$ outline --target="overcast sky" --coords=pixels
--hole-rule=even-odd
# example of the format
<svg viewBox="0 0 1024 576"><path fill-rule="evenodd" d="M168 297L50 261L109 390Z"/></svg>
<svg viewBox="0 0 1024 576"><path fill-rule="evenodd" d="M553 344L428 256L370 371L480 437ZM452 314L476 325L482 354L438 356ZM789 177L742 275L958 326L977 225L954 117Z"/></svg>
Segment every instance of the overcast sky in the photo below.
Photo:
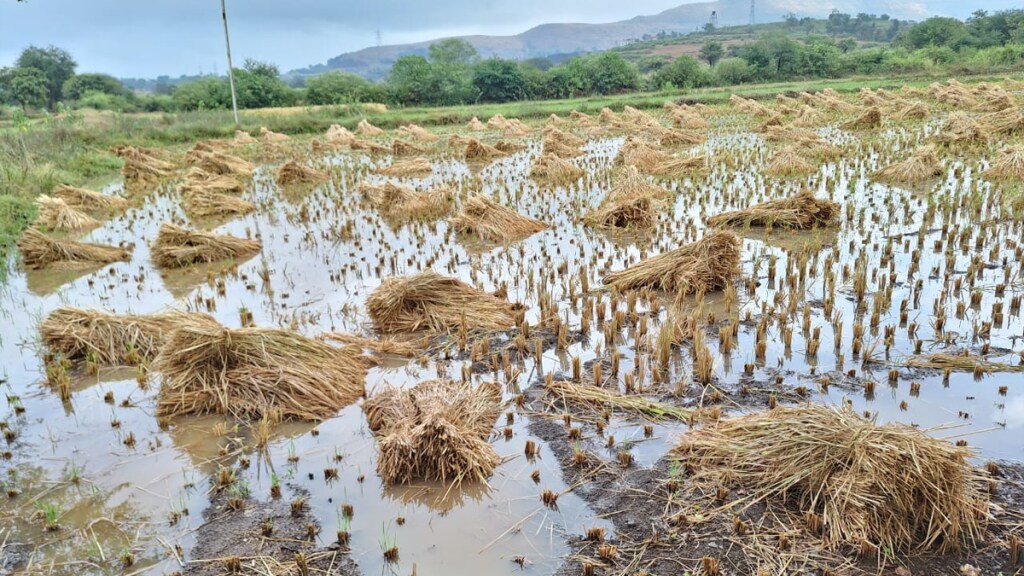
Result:
<svg viewBox="0 0 1024 576"><path fill-rule="evenodd" d="M228 0L228 8L236 66L249 57L277 63L283 71L325 62L328 58L375 44L378 28L386 45L461 34L515 34L535 25L548 22L606 22L660 12L688 0L472 0ZM9 65L24 46L53 44L69 50L79 62L79 72L102 71L121 77L154 77L162 73L173 76L226 70L218 0L30 0L23 2L0 0L0 66ZM930 10L948 13L969 12L973 3L956 0L924 0ZM837 0L837 4L857 4L870 8L890 0ZM984 3L987 9L1015 6L1020 2L997 0ZM783 2L800 6L801 1ZM807 2L820 8L821 2Z"/></svg>

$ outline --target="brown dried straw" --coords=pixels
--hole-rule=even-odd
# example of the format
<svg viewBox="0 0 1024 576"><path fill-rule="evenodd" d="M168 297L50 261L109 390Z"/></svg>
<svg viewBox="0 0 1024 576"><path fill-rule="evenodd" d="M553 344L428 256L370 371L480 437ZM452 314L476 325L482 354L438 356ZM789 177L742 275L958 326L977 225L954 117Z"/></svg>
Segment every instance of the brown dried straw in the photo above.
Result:
<svg viewBox="0 0 1024 576"><path fill-rule="evenodd" d="M376 169L377 174L399 177L409 177L429 175L433 171L433 167L429 160L425 158L414 158L416 159L398 160L393 162L390 166Z"/></svg>
<svg viewBox="0 0 1024 576"><path fill-rule="evenodd" d="M192 189L184 195L182 206L189 215L201 217L224 214L245 214L255 210L255 204L236 197L203 189Z"/></svg>
<svg viewBox="0 0 1024 576"><path fill-rule="evenodd" d="M652 287L680 294L703 293L722 288L739 275L740 240L733 232L721 230L711 230L701 240L644 260L633 266L622 271L609 273L604 278L604 283L620 290Z"/></svg>
<svg viewBox="0 0 1024 576"><path fill-rule="evenodd" d="M530 175L537 178L544 178L556 182L566 183L582 177L586 173L583 169L566 160L550 154L543 154L536 159L532 165Z"/></svg>
<svg viewBox="0 0 1024 576"><path fill-rule="evenodd" d="M78 231L99 226L100 222L87 214L68 205L64 200L45 195L41 195L36 198L37 216L33 224L49 230L60 231Z"/></svg>
<svg viewBox="0 0 1024 576"><path fill-rule="evenodd" d="M453 206L454 194L452 190L447 188L439 188L428 191L418 191L403 185L388 182L381 186L365 186L361 187L363 194L385 217L398 219L403 221L412 219L419 220L433 220L444 216L450 213Z"/></svg>
<svg viewBox="0 0 1024 576"><path fill-rule="evenodd" d="M327 181L329 178L327 174L300 163L295 160L290 160L279 167L276 178L277 183L281 186L287 186L297 184L312 184Z"/></svg>
<svg viewBox="0 0 1024 576"><path fill-rule="evenodd" d="M841 210L840 205L829 200L818 200L811 191L803 191L791 197L769 201L740 210L724 213L712 217L707 220L709 226L754 226L774 228L807 229L828 226L836 223Z"/></svg>
<svg viewBox="0 0 1024 576"><path fill-rule="evenodd" d="M872 177L877 180L885 182L907 184L914 184L924 182L943 175L944 171L939 160L938 152L933 145L927 145L918 148L905 160L892 164L873 173Z"/></svg>
<svg viewBox="0 0 1024 576"><path fill-rule="evenodd" d="M523 216L485 196L478 195L469 198L465 203L462 212L449 221L450 225L459 233L472 234L487 241L505 243L527 237L548 227L545 223Z"/></svg>
<svg viewBox="0 0 1024 576"><path fill-rule="evenodd" d="M85 210L99 210L106 209L117 210L126 208L129 204L128 200L117 196L107 195L85 189L64 185L59 185L54 188L52 196L62 200L68 205Z"/></svg>
<svg viewBox="0 0 1024 576"><path fill-rule="evenodd" d="M1024 145L1014 145L1016 146L1007 147L1003 152L1002 156L993 162L988 170L982 173L983 177L990 179L1024 180Z"/></svg>
<svg viewBox="0 0 1024 576"><path fill-rule="evenodd" d="M195 264L250 257L259 252L262 246L259 241L240 238L228 235L220 235L207 232L188 230L173 224L166 223L161 226L156 241L152 244L151 255L155 263L160 267L173 268Z"/></svg>
<svg viewBox="0 0 1024 576"><path fill-rule="evenodd" d="M18 242L18 246L24 265L31 269L42 269L54 264L66 267L73 267L81 265L104 264L120 261L129 261L131 252L126 248L50 238L37 230L30 228L24 231Z"/></svg>

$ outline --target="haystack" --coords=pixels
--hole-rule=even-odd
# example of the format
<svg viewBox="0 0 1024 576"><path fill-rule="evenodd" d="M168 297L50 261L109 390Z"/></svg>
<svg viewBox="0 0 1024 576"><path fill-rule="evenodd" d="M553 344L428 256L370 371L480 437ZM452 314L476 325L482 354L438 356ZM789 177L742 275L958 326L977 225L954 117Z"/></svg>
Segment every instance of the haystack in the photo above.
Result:
<svg viewBox="0 0 1024 576"><path fill-rule="evenodd" d="M996 180L1011 180L1020 181L1024 180L1024 145L1017 145L1005 149L1001 157L992 163L989 169L982 173L983 177Z"/></svg>
<svg viewBox="0 0 1024 576"><path fill-rule="evenodd" d="M553 155L545 154L538 157L532 164L530 175L533 177L549 179L556 182L567 182L581 178L586 173L583 169L573 164L568 161Z"/></svg>
<svg viewBox="0 0 1024 576"><path fill-rule="evenodd" d="M480 121L478 117L474 116L467 124L467 129L471 131L484 131L487 127Z"/></svg>
<svg viewBox="0 0 1024 576"><path fill-rule="evenodd" d="M930 109L926 103L919 101L909 103L909 104L896 112L895 117L898 120L923 119L930 117Z"/></svg>
<svg viewBox="0 0 1024 576"><path fill-rule="evenodd" d="M171 176L174 170L173 164L161 158L154 151L128 146L115 146L110 150L124 161L121 172L127 184L151 184Z"/></svg>
<svg viewBox="0 0 1024 576"><path fill-rule="evenodd" d="M199 231L188 230L166 222L161 227L151 250L152 259L159 267L176 268L193 264L213 262L224 260L248 258L259 252L263 246L259 241L240 238L228 235L221 235Z"/></svg>
<svg viewBox="0 0 1024 576"><path fill-rule="evenodd" d="M523 150L527 147L522 144L504 140L500 140L494 144L494 148L503 153L508 154L515 153Z"/></svg>
<svg viewBox="0 0 1024 576"><path fill-rule="evenodd" d="M505 155L502 151L493 146L488 145L474 138L469 138L464 153L464 157L467 161L480 160L486 160Z"/></svg>
<svg viewBox="0 0 1024 576"><path fill-rule="evenodd" d="M935 147L930 144L919 148L913 152L909 158L881 169L872 174L872 178L885 182L905 184L914 184L924 182L943 175L944 171Z"/></svg>
<svg viewBox="0 0 1024 576"><path fill-rule="evenodd" d="M126 208L129 203L126 199L116 196L107 195L85 189L64 185L57 185L52 192L53 197L64 201L67 205L85 210L117 210Z"/></svg>
<svg viewBox="0 0 1024 576"><path fill-rule="evenodd" d="M486 124L488 128L500 130L504 130L509 127L509 122L502 114L496 114L488 120Z"/></svg>
<svg viewBox="0 0 1024 576"><path fill-rule="evenodd" d="M388 182L379 187L374 186L360 187L364 195L383 216L403 220L411 219L424 220L433 220L444 216L450 213L453 205L454 192L446 187L428 191L418 191L403 185Z"/></svg>
<svg viewBox="0 0 1024 576"><path fill-rule="evenodd" d="M470 383L451 380L432 380L418 383L412 390L393 387L385 388L364 404L368 424L378 441L377 471L385 485L412 483L416 480L436 481L457 486L465 481L484 483L502 461L487 440L502 409L500 385L493 383L483 383L474 388Z"/></svg>
<svg viewBox="0 0 1024 576"><path fill-rule="evenodd" d="M636 138L629 136L620 148L619 152L614 161L615 165L620 165L635 166L642 171L649 172L657 166L666 162L672 159L671 155L666 152L656 149L645 142Z"/></svg>
<svg viewBox="0 0 1024 576"><path fill-rule="evenodd" d="M371 124L368 120L364 118L357 124L356 133L365 136L378 136L384 133L384 130Z"/></svg>
<svg viewBox="0 0 1024 576"><path fill-rule="evenodd" d="M240 157L214 150L194 149L187 153L185 158L187 162L211 174L232 176L244 178L251 178L255 169L254 164Z"/></svg>
<svg viewBox="0 0 1024 576"><path fill-rule="evenodd" d="M278 133L270 130L265 127L260 127L260 140L264 143L275 143L290 140L290 137L284 134Z"/></svg>
<svg viewBox="0 0 1024 576"><path fill-rule="evenodd" d="M568 145L560 141L546 138L543 142L542 154L555 156L561 158L572 158L581 156L585 153L579 148Z"/></svg>
<svg viewBox="0 0 1024 576"><path fill-rule="evenodd" d="M996 112L989 113L982 116L978 121L985 127L987 131L1003 135L1016 134L1024 131L1024 112L1019 108L1012 108Z"/></svg>
<svg viewBox="0 0 1024 576"><path fill-rule="evenodd" d="M368 312L378 331L384 334L404 333L428 330L443 332L457 329L464 324L467 328L474 329L504 330L516 325L521 317L521 307L496 296L472 287L454 278L446 277L430 270L409 276L388 278L367 298L366 305Z"/></svg>
<svg viewBox="0 0 1024 576"><path fill-rule="evenodd" d="M742 112L758 117L765 117L773 115L771 109L756 101L732 94L728 103Z"/></svg>
<svg viewBox="0 0 1024 576"><path fill-rule="evenodd" d="M53 265L65 267L87 266L97 264L106 264L118 261L128 261L130 257L130 250L120 247L53 239L33 228L29 228L24 231L17 244L25 266L31 269L40 269Z"/></svg>
<svg viewBox="0 0 1024 576"><path fill-rule="evenodd" d="M655 222L657 213L655 207L656 199L651 196L638 196L631 198L613 199L607 196L597 209L584 216L583 221L585 225L597 228L630 228L637 229L651 227Z"/></svg>
<svg viewBox="0 0 1024 576"><path fill-rule="evenodd" d="M385 154L390 153L391 149L389 147L373 142L364 140L354 139L348 144L352 150L364 150L372 153Z"/></svg>
<svg viewBox="0 0 1024 576"><path fill-rule="evenodd" d="M216 174L208 172L198 167L193 167L187 172L180 189L183 194L187 194L195 192L230 193L240 193L245 189L245 185L238 178L224 174Z"/></svg>
<svg viewBox="0 0 1024 576"><path fill-rule="evenodd" d="M704 130L710 128L710 123L700 115L693 112L688 109L679 108L670 113L673 125L677 128L688 130Z"/></svg>
<svg viewBox="0 0 1024 576"><path fill-rule="evenodd" d="M736 485L748 493L745 506L760 502L789 507L795 515L815 515L821 521L815 530L828 546L864 549L865 542L889 553L904 553L924 549L950 551L977 542L984 532L988 509L987 481L970 463L971 451L901 423L879 425L848 410L810 404L732 418L685 434L676 450L697 482L708 485Z"/></svg>
<svg viewBox="0 0 1024 576"><path fill-rule="evenodd" d="M337 124L332 124L326 132L324 137L327 142L336 143L349 144L355 139L355 135L346 128Z"/></svg>
<svg viewBox="0 0 1024 576"><path fill-rule="evenodd" d="M390 166L376 169L376 173L383 175L401 177L413 177L429 175L433 170L433 165L425 158L419 157L414 159L400 160L394 161Z"/></svg>
<svg viewBox="0 0 1024 576"><path fill-rule="evenodd" d="M413 123L409 124L398 128L397 133L403 135L425 142L437 142L440 138L438 136L419 126Z"/></svg>
<svg viewBox="0 0 1024 576"><path fill-rule="evenodd" d="M636 166L628 165L621 171L607 195L607 199L615 201L632 199L644 196L664 200L671 198L671 193L650 183L640 172Z"/></svg>
<svg viewBox="0 0 1024 576"><path fill-rule="evenodd" d="M621 123L621 119L618 114L617 114L608 107L605 107L600 110L598 117L601 123L608 124L617 125Z"/></svg>
<svg viewBox="0 0 1024 576"><path fill-rule="evenodd" d="M556 114L552 112L549 116L546 122L546 125L551 126L556 126L565 122L565 121Z"/></svg>
<svg viewBox="0 0 1024 576"><path fill-rule="evenodd" d="M41 195L36 198L37 216L33 224L49 230L60 231L77 231L99 226L100 222L87 214L68 205L64 200L45 195Z"/></svg>
<svg viewBox="0 0 1024 576"><path fill-rule="evenodd" d="M957 143L979 143L988 141L988 137L980 124L964 112L953 112L948 116L939 133L932 137L935 141L948 144Z"/></svg>
<svg viewBox="0 0 1024 576"><path fill-rule="evenodd" d="M860 116L841 125L842 128L848 130L867 130L879 128L882 123L882 117L881 110L877 107L871 107Z"/></svg>
<svg viewBox="0 0 1024 576"><path fill-rule="evenodd" d="M391 149L393 155L397 156L426 154L427 150L411 142L397 138L392 143Z"/></svg>
<svg viewBox="0 0 1024 576"><path fill-rule="evenodd" d="M708 159L706 155L698 155L694 156L688 156L674 157L657 164L648 171L651 175L666 177L679 177L691 174L695 172L706 172L709 168Z"/></svg>
<svg viewBox="0 0 1024 576"><path fill-rule="evenodd" d="M818 170L818 166L807 159L792 145L781 150L771 157L765 166L763 173L770 175L784 177L800 176L810 174Z"/></svg>
<svg viewBox="0 0 1024 576"><path fill-rule="evenodd" d="M664 129L660 131L660 144L667 147L680 146L691 146L703 143L707 137L705 133L697 130L669 129Z"/></svg>
<svg viewBox="0 0 1024 576"><path fill-rule="evenodd" d="M545 141L557 142L569 147L577 148L583 146L586 142L584 139L549 125L542 130L542 135Z"/></svg>
<svg viewBox="0 0 1024 576"><path fill-rule="evenodd" d="M754 226L776 228L806 229L828 226L835 223L841 211L840 204L827 200L818 200L811 191L805 191L788 198L773 200L758 204L745 209L719 214L708 219L708 226L740 226L749 227Z"/></svg>
<svg viewBox="0 0 1024 576"><path fill-rule="evenodd" d="M279 167L276 178L276 182L281 186L287 186L295 184L312 184L327 181L329 178L327 174L300 163L295 160L290 160Z"/></svg>
<svg viewBox="0 0 1024 576"><path fill-rule="evenodd" d="M184 194L182 207L189 215L201 217L225 214L245 214L255 210L254 204L237 197L200 188L191 190Z"/></svg>
<svg viewBox="0 0 1024 576"><path fill-rule="evenodd" d="M707 232L701 240L644 260L633 266L622 271L609 273L604 278L604 284L622 290L652 287L680 294L703 293L722 288L739 275L740 239L730 231L716 230Z"/></svg>
<svg viewBox="0 0 1024 576"><path fill-rule="evenodd" d="M531 128L520 120L515 118L507 119L507 124L502 133L509 136L526 136L532 132Z"/></svg>
<svg viewBox="0 0 1024 576"><path fill-rule="evenodd" d="M40 333L43 344L52 352L58 353L71 360L88 360L108 366L148 364L154 360L173 331L183 326L199 324L216 325L216 320L204 314L173 311L149 315L124 315L112 314L101 311L69 307L62 307L52 311L40 327Z"/></svg>
<svg viewBox="0 0 1024 576"><path fill-rule="evenodd" d="M485 196L476 195L467 200L461 213L449 221L450 225L459 233L472 234L487 241L505 243L527 237L548 227L545 223L523 216Z"/></svg>
<svg viewBox="0 0 1024 576"><path fill-rule="evenodd" d="M358 400L364 393L364 377L371 362L354 347L337 348L288 330L265 328L230 329L215 324L203 323L180 327L172 333L153 364L153 369L164 375L158 401L158 413L163 416L215 413L255 418L268 414L307 420L322 420L333 416L342 408Z"/></svg>
<svg viewBox="0 0 1024 576"><path fill-rule="evenodd" d="M247 132L240 130L236 130L233 142L238 145L242 145L253 144L258 143L258 140L252 136Z"/></svg>

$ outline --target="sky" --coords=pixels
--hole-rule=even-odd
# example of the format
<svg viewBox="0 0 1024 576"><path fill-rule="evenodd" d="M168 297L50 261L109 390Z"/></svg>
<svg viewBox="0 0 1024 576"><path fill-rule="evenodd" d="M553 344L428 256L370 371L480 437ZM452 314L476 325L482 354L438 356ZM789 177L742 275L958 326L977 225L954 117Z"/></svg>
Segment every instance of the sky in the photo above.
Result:
<svg viewBox="0 0 1024 576"><path fill-rule="evenodd" d="M321 63L339 54L375 45L379 29L383 44L396 44L464 34L514 34L545 22L609 22L667 10L689 0L504 0L227 0L235 66L249 57L276 63L284 71ZM224 72L226 64L218 0L0 0L0 67L10 65L26 45L55 45L69 50L79 63L79 72L106 72L122 78ZM930 11L964 16L978 5L960 0L922 0ZM894 0L835 0L836 4L864 6L866 11L875 12ZM1020 6L1022 1L992 0L984 4L988 10ZM822 6L821 0L774 0L779 4Z"/></svg>

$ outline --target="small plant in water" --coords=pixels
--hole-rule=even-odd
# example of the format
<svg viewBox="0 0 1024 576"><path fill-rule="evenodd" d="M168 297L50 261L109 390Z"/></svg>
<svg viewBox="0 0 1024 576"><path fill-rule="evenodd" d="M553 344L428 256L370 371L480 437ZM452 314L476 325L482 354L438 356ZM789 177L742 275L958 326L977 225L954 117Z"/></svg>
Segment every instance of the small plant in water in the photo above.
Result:
<svg viewBox="0 0 1024 576"><path fill-rule="evenodd" d="M37 501L35 505L37 509L37 516L41 518L44 522L45 529L48 531L55 531L60 529L58 521L61 514L59 506L57 504L50 502Z"/></svg>
<svg viewBox="0 0 1024 576"><path fill-rule="evenodd" d="M399 557L399 552L396 537L388 533L386 525L382 525L382 534L380 544L381 549L384 557L387 562L392 563L397 562Z"/></svg>

